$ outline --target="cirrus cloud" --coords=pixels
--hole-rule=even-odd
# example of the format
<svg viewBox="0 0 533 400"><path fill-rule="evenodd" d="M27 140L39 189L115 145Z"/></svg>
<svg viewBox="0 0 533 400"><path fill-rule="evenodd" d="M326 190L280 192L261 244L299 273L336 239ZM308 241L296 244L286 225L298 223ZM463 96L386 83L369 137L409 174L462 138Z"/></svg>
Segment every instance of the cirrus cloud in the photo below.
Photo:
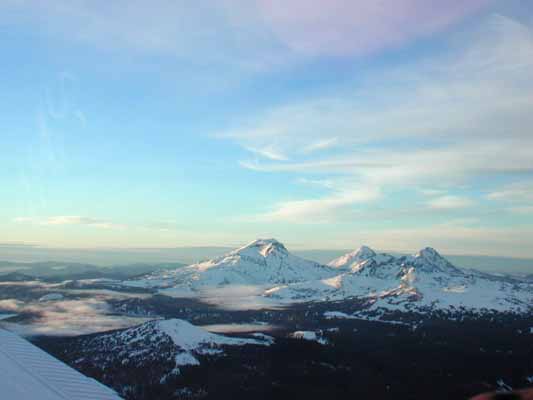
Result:
<svg viewBox="0 0 533 400"><path fill-rule="evenodd" d="M476 204L470 199L465 197L450 195L446 195L433 199L428 202L428 206L433 209L458 209L470 207Z"/></svg>
<svg viewBox="0 0 533 400"><path fill-rule="evenodd" d="M273 147L286 158L283 162L267 159L240 160L241 166L255 171L306 174L311 181L315 176L339 183L323 203L313 199L299 199L296 203L280 204L272 217L290 219L287 206L292 210L313 208L340 209L330 205L338 203L337 192L350 192L349 187L342 187L342 182L350 182L377 192L401 190L411 185L423 187L437 184L446 192L484 177L504 176L511 179L533 173L533 139L530 128L533 122L533 28L498 14L485 19L470 31L458 34L446 54L420 61L384 74L379 73L364 84L356 86L335 97L324 96L278 105L217 135L247 147L251 145L262 148ZM448 210L464 208L473 204L471 200L446 195L427 204L433 209ZM315 143L326 143L331 136L336 138L334 148L306 150ZM504 194L492 194L494 199Z"/></svg>
<svg viewBox="0 0 533 400"><path fill-rule="evenodd" d="M274 210L248 218L253 221L274 222L280 221L287 222L310 223L327 223L338 219L338 214L344 210L355 204L362 204L373 201L379 198L381 194L376 188L360 188L359 190L343 191L339 191L327 196L316 199L295 200L285 201L275 205Z"/></svg>
<svg viewBox="0 0 533 400"><path fill-rule="evenodd" d="M49 217L18 217L14 219L14 222L21 223L27 223L39 225L57 226L62 225L82 225L96 228L107 229L125 228L127 226L120 224L118 224L108 220L94 218L81 216L51 216Z"/></svg>
<svg viewBox="0 0 533 400"><path fill-rule="evenodd" d="M445 2L434 0L397 0L388 3L370 0L312 0L220 0L216 2L202 0L191 3L186 1L154 0L150 2L121 0L111 2L74 0L6 0L0 6L9 21L29 22L42 31L71 40L106 48L124 48L140 52L168 54L190 59L192 55L199 62L204 64L212 60L223 61L250 68L281 63L302 57L363 54L401 45L442 30L487 6L491 0L449 0Z"/></svg>
<svg viewBox="0 0 533 400"><path fill-rule="evenodd" d="M533 181L520 181L507 185L501 189L493 192L489 193L487 197L492 200L506 201L513 202L533 202Z"/></svg>
<svg viewBox="0 0 533 400"><path fill-rule="evenodd" d="M411 40L443 30L465 17L481 9L489 4L489 0L450 0L446 1L430 0L397 0L390 2L364 0L259 0L258 5L266 21L278 38L290 48L297 52L313 55L339 55L362 54L393 46L398 46Z"/></svg>

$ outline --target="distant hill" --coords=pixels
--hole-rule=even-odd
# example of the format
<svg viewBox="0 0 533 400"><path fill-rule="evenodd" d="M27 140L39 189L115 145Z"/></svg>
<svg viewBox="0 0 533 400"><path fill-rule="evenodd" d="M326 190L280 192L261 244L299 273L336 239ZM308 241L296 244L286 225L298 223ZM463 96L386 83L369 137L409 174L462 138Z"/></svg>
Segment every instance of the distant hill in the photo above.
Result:
<svg viewBox="0 0 533 400"><path fill-rule="evenodd" d="M56 281L105 278L122 280L145 274L168 269L175 269L185 266L181 263L157 263L147 264L141 263L135 264L117 265L106 267L88 264L75 263L60 261L32 262L28 263L5 261L0 261L0 281L24 281L38 279L49 281Z"/></svg>

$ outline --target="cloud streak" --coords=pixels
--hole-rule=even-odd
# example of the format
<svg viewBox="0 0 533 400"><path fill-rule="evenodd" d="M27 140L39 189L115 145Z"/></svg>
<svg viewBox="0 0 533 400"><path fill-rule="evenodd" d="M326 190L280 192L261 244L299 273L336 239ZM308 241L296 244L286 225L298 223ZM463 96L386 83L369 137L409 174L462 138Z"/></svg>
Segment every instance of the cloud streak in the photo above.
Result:
<svg viewBox="0 0 533 400"><path fill-rule="evenodd" d="M450 191L479 177L502 176L510 177L533 173L532 147L533 105L533 32L531 27L497 15L484 20L476 27L455 37L447 53L431 60L424 60L370 79L369 83L355 87L334 98L324 96L276 106L217 135L247 147L267 148L273 146L288 159L278 163L270 157L240 161L241 167L262 172L285 172L305 174L312 180L315 174L339 184L324 203L314 199L299 199L293 203L281 204L271 217L290 219L291 213L282 212L286 207L306 209L319 204L332 209L337 202L350 203L338 200L336 191L349 192L349 187L339 187L347 181L380 192L385 188L391 191L403 189L406 185L433 186L436 181L443 190ZM447 196L430 201L428 205L436 210L450 210L473 205L468 199ZM524 195L522 187L502 193L491 194L491 198ZM335 146L328 146L330 137L335 137Z"/></svg>
<svg viewBox="0 0 533 400"><path fill-rule="evenodd" d="M325 197L317 199L295 200L282 202L276 205L272 211L249 218L250 220L262 222L292 222L313 224L318 223L325 223L335 221L339 214L355 204L363 204L378 199L381 195L378 190L371 188L362 188L358 190L346 191L341 191Z"/></svg>
<svg viewBox="0 0 533 400"><path fill-rule="evenodd" d="M36 225L51 226L74 225L79 225L103 229L123 229L127 226L120 224L118 224L108 220L94 218L81 216L52 216L48 217L18 217L14 219L14 222L19 223L27 223Z"/></svg>
<svg viewBox="0 0 533 400"><path fill-rule="evenodd" d="M467 208L473 206L475 203L470 199L464 197L449 195L438 197L433 199L428 202L428 206L433 209L438 209L436 210L442 209L446 210Z"/></svg>
<svg viewBox="0 0 533 400"><path fill-rule="evenodd" d="M161 55L180 59L192 64L206 67L215 61L218 66L231 66L246 70L259 70L268 65L274 65L288 53L272 40L271 35L261 22L261 18L252 2L241 0L222 0L218 1L200 0L193 3L182 0L154 0L150 2L139 0L117 0L110 3L102 0L91 1L77 0L26 0L2 2L0 10L10 17L10 22L29 23L45 37L58 38L102 50L118 51L137 56Z"/></svg>
<svg viewBox="0 0 533 400"><path fill-rule="evenodd" d="M533 181L521 182L523 181L510 184L499 190L489 193L487 197L488 199L493 200L512 202L533 202Z"/></svg>
<svg viewBox="0 0 533 400"><path fill-rule="evenodd" d="M469 43L447 56L428 62L421 62L402 71L369 79L369 83L361 88L356 88L334 98L322 97L278 106L225 132L221 132L219 136L230 138L242 143L251 142L259 146L274 145L286 154L297 154L300 148L324 141L324 132L331 132L342 146L367 144L377 141L397 140L402 138L423 139L437 146L449 143L450 137L460 139L462 143L490 145L505 136L512 145L513 139L531 139L528 127L533 121L529 111L533 103L532 86L531 82L533 61L533 37L531 29L505 17L496 16L487 20L476 30L462 39Z"/></svg>
<svg viewBox="0 0 533 400"><path fill-rule="evenodd" d="M35 0L15 1L3 1L1 8L13 19L21 14L36 27L49 34L104 48L123 48L139 52L167 54L190 59L192 55L205 65L210 61L217 60L254 68L282 63L296 59L330 55L343 56L358 55L398 46L428 35L445 30L451 25L489 5L490 0L449 0L445 2L421 0L397 0L391 4L367 0L348 1L344 0L315 1L293 0L221 0L216 2L200 0L193 4L187 1L155 0L150 2L118 0L112 2L73 0Z"/></svg>
<svg viewBox="0 0 533 400"><path fill-rule="evenodd" d="M380 50L389 47L396 47L419 37L423 37L442 30L489 4L489 0L450 0L445 2L432 0L397 0L393 2L385 2L362 0L319 0L315 1L303 0L258 0L259 8L268 24L280 40L296 52L312 55L338 55L363 54Z"/></svg>

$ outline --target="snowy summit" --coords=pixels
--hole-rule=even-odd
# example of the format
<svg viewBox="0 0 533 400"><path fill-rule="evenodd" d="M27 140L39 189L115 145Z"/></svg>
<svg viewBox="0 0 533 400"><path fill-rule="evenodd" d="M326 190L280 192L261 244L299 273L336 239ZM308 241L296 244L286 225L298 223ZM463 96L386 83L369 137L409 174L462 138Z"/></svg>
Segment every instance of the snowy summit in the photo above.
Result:
<svg viewBox="0 0 533 400"><path fill-rule="evenodd" d="M199 296L207 291L239 287L254 288L254 295L269 301L282 303L330 301L334 300L363 299L374 308L382 308L424 312L439 309L454 311L461 309L480 311L527 312L532 302L532 283L505 277L460 269L441 256L435 249L427 247L411 256L395 256L384 253L378 253L365 245L324 265L292 255L283 244L274 239L259 239L217 258L171 271L153 274L137 280L125 282L126 285L161 289L161 293L181 297Z"/></svg>
<svg viewBox="0 0 533 400"><path fill-rule="evenodd" d="M150 275L140 280L128 282L129 285L161 288L170 287L176 287L192 292L204 289L217 288L232 285L264 285L287 284L331 277L336 273L333 269L315 262L303 259L290 253L283 244L274 239L259 239L217 258L174 270Z"/></svg>

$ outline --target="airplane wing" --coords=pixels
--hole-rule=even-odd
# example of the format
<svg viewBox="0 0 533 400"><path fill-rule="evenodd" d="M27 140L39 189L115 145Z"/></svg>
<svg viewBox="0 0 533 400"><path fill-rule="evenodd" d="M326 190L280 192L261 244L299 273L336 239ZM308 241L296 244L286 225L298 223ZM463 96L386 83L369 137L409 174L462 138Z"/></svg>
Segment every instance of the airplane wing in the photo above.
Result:
<svg viewBox="0 0 533 400"><path fill-rule="evenodd" d="M93 379L87 377L63 363L16 334L0 329L0 398L23 400L118 400L122 399L114 391Z"/></svg>

